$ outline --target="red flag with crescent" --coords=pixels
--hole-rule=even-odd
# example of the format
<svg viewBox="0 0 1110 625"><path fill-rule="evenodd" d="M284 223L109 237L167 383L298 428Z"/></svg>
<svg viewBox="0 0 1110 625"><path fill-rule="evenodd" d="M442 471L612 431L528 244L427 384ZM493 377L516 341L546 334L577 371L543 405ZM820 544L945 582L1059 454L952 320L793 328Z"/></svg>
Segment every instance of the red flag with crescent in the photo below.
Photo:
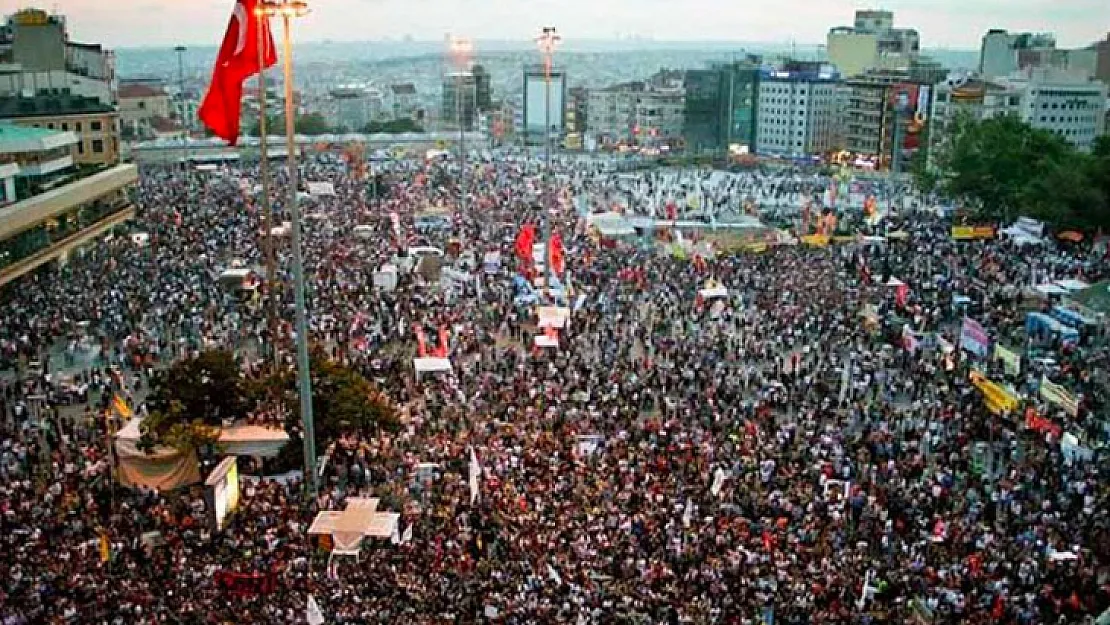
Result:
<svg viewBox="0 0 1110 625"><path fill-rule="evenodd" d="M561 276L565 268L565 252L560 233L556 232L551 235L550 243L549 261L555 274Z"/></svg>
<svg viewBox="0 0 1110 625"><path fill-rule="evenodd" d="M256 13L259 0L237 0L225 35L217 56L209 88L198 111L198 116L213 133L234 145L238 140L243 83L246 79L275 64L277 59L275 47L267 18Z"/></svg>

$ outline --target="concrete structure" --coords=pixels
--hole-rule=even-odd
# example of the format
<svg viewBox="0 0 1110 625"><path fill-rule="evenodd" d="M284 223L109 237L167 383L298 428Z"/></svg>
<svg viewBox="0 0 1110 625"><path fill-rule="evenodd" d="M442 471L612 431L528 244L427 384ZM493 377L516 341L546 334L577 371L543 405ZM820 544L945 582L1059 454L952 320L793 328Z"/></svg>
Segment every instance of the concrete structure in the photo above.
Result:
<svg viewBox="0 0 1110 625"><path fill-rule="evenodd" d="M155 134L154 126L165 128L172 111L169 95L160 87L155 87L139 84L125 84L119 90L119 110L122 136L149 138Z"/></svg>
<svg viewBox="0 0 1110 625"><path fill-rule="evenodd" d="M553 143L558 144L562 141L566 131L566 107L567 75L564 69L557 66L550 69L550 89L546 84L547 79L543 65L527 65L523 71L523 95L522 124L523 138L528 145L544 145L545 124L550 123L550 127L546 131L551 133Z"/></svg>
<svg viewBox="0 0 1110 625"><path fill-rule="evenodd" d="M794 155L823 154L838 148L838 75L831 66L817 67L787 66L780 70L765 70L760 77L755 151L759 154Z"/></svg>
<svg viewBox="0 0 1110 625"><path fill-rule="evenodd" d="M408 118L418 118L419 102L417 91L413 83L392 84L386 94L386 103L387 109L391 112L394 119L407 117Z"/></svg>
<svg viewBox="0 0 1110 625"><path fill-rule="evenodd" d="M617 144L651 146L672 145L682 136L685 101L682 86L656 86L650 82L634 81L589 91L587 108L590 112L590 134L603 146L612 146Z"/></svg>
<svg viewBox="0 0 1110 625"><path fill-rule="evenodd" d="M854 25L850 27L843 26L830 29L826 40L828 59L844 77L856 76L870 69L887 69L892 70L907 69L920 50L920 37L915 29L894 28L893 12L878 10L858 10L855 15Z"/></svg>
<svg viewBox="0 0 1110 625"><path fill-rule="evenodd" d="M6 25L0 32L0 96L68 90L70 94L96 98L105 104L114 104L116 100L115 56L111 51L105 50L99 45L69 41L64 18L36 9L26 9L17 12L8 18Z"/></svg>
<svg viewBox="0 0 1110 625"><path fill-rule="evenodd" d="M385 112L384 95L375 88L364 85L343 85L329 90L327 96L320 105L321 113L331 128L343 128L350 132L359 132L372 122L382 118Z"/></svg>
<svg viewBox="0 0 1110 625"><path fill-rule="evenodd" d="M934 168L936 164L936 157L945 147L950 140L956 119L961 115L966 115L973 119L982 120L1004 115L1021 116L1022 92L1007 85L971 77L960 77L944 81L936 85L933 93L932 110L928 127L929 148L928 161L930 168Z"/></svg>
<svg viewBox="0 0 1110 625"><path fill-rule="evenodd" d="M450 127L457 129L461 125L467 130L474 130L478 111L477 98L477 77L471 70L463 72L449 72L444 75L442 83L442 97L440 115L440 119Z"/></svg>
<svg viewBox="0 0 1110 625"><path fill-rule="evenodd" d="M31 97L0 97L0 120L9 120L18 125L52 130L73 131L79 139L74 159L78 165L100 166L115 164L119 159L119 145L120 129L119 114L115 109L96 100L64 94L51 94Z"/></svg>
<svg viewBox="0 0 1110 625"><path fill-rule="evenodd" d="M754 150L756 139L756 128L760 73L760 58L750 56L746 61L720 65L705 70L688 70L685 75L685 103L683 127L683 135L687 150L696 153L733 151L740 153Z"/></svg>
<svg viewBox="0 0 1110 625"><path fill-rule="evenodd" d="M137 168L133 165L116 165L92 171L78 169L74 163L74 154L78 139L75 132L25 128L6 123L0 125L0 263L0 287L54 260L63 261L71 251L93 240L135 215L125 190L138 180Z"/></svg>
<svg viewBox="0 0 1110 625"><path fill-rule="evenodd" d="M1110 85L1110 33L1108 33L1105 39L1097 42L1092 46L1095 51L1096 63L1095 77L1105 84Z"/></svg>
<svg viewBox="0 0 1110 625"><path fill-rule="evenodd" d="M1105 132L1108 86L1096 80L1083 79L1069 72L1048 68L1037 68L1000 80L1002 84L1021 93L1021 118L1034 127L1050 131L1060 136L1081 151L1090 151L1096 138Z"/></svg>
<svg viewBox="0 0 1110 625"><path fill-rule="evenodd" d="M1066 71L1082 78L1091 78L1097 75L1099 54L1096 46L1076 49L1061 49L1056 47L1055 37L1048 33L1010 33L1003 29L991 29L983 36L980 54L979 75L986 80L1009 76L1017 71L1038 68L1050 68Z"/></svg>
<svg viewBox="0 0 1110 625"><path fill-rule="evenodd" d="M840 122L845 148L858 163L866 163L878 169L894 166L904 169L917 150L923 147L920 140L930 113L932 98L932 83L915 80L909 71L871 70L865 74L847 79L843 88L844 105Z"/></svg>

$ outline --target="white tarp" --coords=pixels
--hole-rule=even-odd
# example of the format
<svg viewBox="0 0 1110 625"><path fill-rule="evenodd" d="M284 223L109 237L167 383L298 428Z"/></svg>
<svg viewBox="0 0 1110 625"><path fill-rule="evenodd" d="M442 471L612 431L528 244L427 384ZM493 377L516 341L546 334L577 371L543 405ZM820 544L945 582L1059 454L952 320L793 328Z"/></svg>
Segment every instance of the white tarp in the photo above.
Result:
<svg viewBox="0 0 1110 625"><path fill-rule="evenodd" d="M373 283L375 287L387 291L392 291L396 289L398 281L398 269L395 265L389 264L384 264L373 275Z"/></svg>
<svg viewBox="0 0 1110 625"><path fill-rule="evenodd" d="M717 298L726 298L728 295L728 288L721 286L701 289L698 293L703 299L707 300Z"/></svg>
<svg viewBox="0 0 1110 625"><path fill-rule="evenodd" d="M450 359L446 358L426 357L418 357L413 360L415 370L418 375L424 373L451 372L453 369Z"/></svg>
<svg viewBox="0 0 1110 625"><path fill-rule="evenodd" d="M307 187L310 195L319 197L322 196L335 196L336 194L333 183L329 182L308 182Z"/></svg>
<svg viewBox="0 0 1110 625"><path fill-rule="evenodd" d="M549 306L539 306L536 310L538 320L537 327L542 328L552 327L561 330L565 328L569 320L571 313L570 309L565 307Z"/></svg>
<svg viewBox="0 0 1110 625"><path fill-rule="evenodd" d="M539 335L534 337L534 346L540 348L558 348L559 344L558 339L544 335Z"/></svg>

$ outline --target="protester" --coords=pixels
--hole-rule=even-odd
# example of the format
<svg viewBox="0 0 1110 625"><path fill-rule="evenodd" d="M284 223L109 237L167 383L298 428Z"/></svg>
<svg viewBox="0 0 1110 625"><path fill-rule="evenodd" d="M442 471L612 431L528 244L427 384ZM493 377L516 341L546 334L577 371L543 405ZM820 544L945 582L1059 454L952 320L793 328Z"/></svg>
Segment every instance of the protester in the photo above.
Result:
<svg viewBox="0 0 1110 625"><path fill-rule="evenodd" d="M266 296L221 285L220 273L237 265L264 269L256 166L234 165L211 172L142 171L132 231L151 235L145 246L118 235L55 270L34 275L7 289L0 301L0 347L9 370L2 379L0 473L0 615L6 623L303 623L310 594L336 623L1080 623L1110 607L1106 463L1102 448L1106 344L1090 329L1078 346L1026 337L1023 311L1040 307L1025 288L1051 279L1105 277L1105 262L1092 246L1032 256L1002 240L955 241L928 199L888 181L859 182L830 198L832 179L799 169L737 173L679 170L620 173L605 159L555 159L552 194L544 194L542 162L526 155L476 153L467 170L467 212L456 212L458 168L449 160L390 162L379 199L342 159L318 154L302 166L301 180L332 183L336 194L303 198L310 337L333 357L365 373L400 410L399 433L354 433L334 442L319 498L309 501L298 480L245 482L239 510L225 530L212 530L198 492L137 492L113 484L107 441L120 424L100 417L117 394L139 407L153 371L211 346L232 349L248 373L262 368L275 341L291 367L291 288L282 294L278 335L268 326ZM582 214L617 209L627 215L716 225L751 212L807 230L806 212L835 202L853 239L840 244L773 246L763 253L717 254L695 261L646 239L595 244ZM523 222L537 223L548 214L565 243L574 314L556 349L532 349L536 318L514 285L514 240ZM398 511L411 540L366 541L360 561L333 559L305 533L315 514L357 495L380 497L380 509ZM1023 414L991 414L968 375L972 369L1012 386L1039 413L1095 451L1090 459L1063 454L1059 434L1028 429ZM404 272L395 291L375 286L374 274L384 263L402 263L399 246L460 247L463 279ZM1030 349L1021 375L960 350L963 317L976 318L999 342ZM434 342L445 327L455 372L415 378L416 326ZM1076 415L1056 411L1033 391L1045 374L1083 397ZM223 581L237 575L267 581L256 591L234 591ZM881 197L882 220L863 221L866 196ZM471 449L482 468L475 502L468 481ZM288 241L279 238L280 280L290 280ZM501 252L501 267L488 274L480 266L486 251ZM728 289L721 299L698 295L708 279ZM289 218L281 194L274 193L278 221ZM359 224L373 229L371 239L354 236ZM449 221L421 221L427 214L448 214Z"/></svg>

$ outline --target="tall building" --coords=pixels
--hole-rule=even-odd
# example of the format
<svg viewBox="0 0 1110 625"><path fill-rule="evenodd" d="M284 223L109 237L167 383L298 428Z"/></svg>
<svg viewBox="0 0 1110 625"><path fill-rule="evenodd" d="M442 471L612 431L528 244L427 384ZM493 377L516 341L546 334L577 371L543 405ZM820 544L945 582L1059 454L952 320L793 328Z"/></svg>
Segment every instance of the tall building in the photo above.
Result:
<svg viewBox="0 0 1110 625"><path fill-rule="evenodd" d="M538 65L525 66L523 73L523 98L521 116L523 138L527 144L540 145L545 142L545 125L553 143L560 143L566 128L566 71L559 67L551 67L550 76L545 75L545 67Z"/></svg>
<svg viewBox="0 0 1110 625"><path fill-rule="evenodd" d="M164 126L171 116L170 98L161 85L152 86L145 84L123 84L119 90L119 109L122 135L126 137L143 138L153 138L156 133L155 127Z"/></svg>
<svg viewBox="0 0 1110 625"><path fill-rule="evenodd" d="M135 212L126 190L138 180L137 167L132 164L113 164L98 168L78 167L77 147L81 145L77 132L21 126L0 121L0 206L0 286L54 261L64 262L70 253L133 217Z"/></svg>
<svg viewBox="0 0 1110 625"><path fill-rule="evenodd" d="M1061 49L1056 47L1055 37L1048 33L1010 33L1003 29L991 29L983 36L980 54L979 73L986 80L1008 76L1018 71L1037 68L1050 68L1066 71L1085 78L1096 77L1099 54L1096 46L1076 49Z"/></svg>
<svg viewBox="0 0 1110 625"><path fill-rule="evenodd" d="M855 15L854 26L841 26L830 29L826 40L828 59L842 75L848 77L859 75L870 69L885 69L894 70L908 68L912 60L920 53L920 35L913 29L894 27L893 12L880 10L858 10Z"/></svg>
<svg viewBox="0 0 1110 625"><path fill-rule="evenodd" d="M120 127L119 114L116 109L95 99L71 95L63 91L44 93L28 96L0 97L0 121L9 121L20 126L74 132L77 136L75 162L80 165L103 166L115 164L119 159L119 147Z"/></svg>
<svg viewBox="0 0 1110 625"><path fill-rule="evenodd" d="M470 71L474 75L475 93L475 106L479 112L487 112L493 110L491 75L481 64L475 64Z"/></svg>
<svg viewBox="0 0 1110 625"><path fill-rule="evenodd" d="M50 14L38 9L24 9L8 17L5 27L0 30L0 96L6 96L64 89L75 95L95 98L106 104L115 104L117 87L114 53L97 44L80 43L69 40L64 17Z"/></svg>
<svg viewBox="0 0 1110 625"><path fill-rule="evenodd" d="M588 108L591 112L591 136L604 146L619 144L649 146L673 145L682 135L685 103L682 87L677 85L660 86L651 82L633 81L590 91Z"/></svg>
<svg viewBox="0 0 1110 625"><path fill-rule="evenodd" d="M1005 115L1021 116L1022 92L1010 86L976 77L963 76L944 81L936 85L933 94L932 110L928 126L929 151L928 160L930 167L935 167L935 159L951 139L955 123L959 116L964 115L977 120L982 120Z"/></svg>
<svg viewBox="0 0 1110 625"><path fill-rule="evenodd" d="M1008 87L1021 93L1021 118L1032 126L1055 133L1081 151L1090 151L1096 138L1105 132L1108 86L1102 82L1083 78L1072 73L1052 68L1032 68L1021 74L998 80Z"/></svg>
<svg viewBox="0 0 1110 625"><path fill-rule="evenodd" d="M321 112L330 127L338 129L344 129L348 132L359 132L383 113L384 109L382 94L375 89L362 85L343 85L329 90L327 96L321 104Z"/></svg>
<svg viewBox="0 0 1110 625"><path fill-rule="evenodd" d="M440 119L455 128L462 127L469 131L474 129L478 110L477 101L478 91L476 74L469 71L448 73L444 75L442 85L442 99Z"/></svg>
<svg viewBox="0 0 1110 625"><path fill-rule="evenodd" d="M927 122L932 101L932 83L916 80L910 71L872 70L862 75L849 78L843 84L844 107L840 119L845 149L858 160L879 169L894 167L904 169L917 150L922 148L922 133Z"/></svg>
<svg viewBox="0 0 1110 625"><path fill-rule="evenodd" d="M838 148L838 74L829 66L794 64L778 70L765 70L760 77L755 151L759 154L790 155L803 155L822 154Z"/></svg>
<svg viewBox="0 0 1110 625"><path fill-rule="evenodd" d="M1108 33L1105 39L1097 42L1092 46L1095 51L1096 61L1096 66L1095 77L1105 84L1110 85L1110 33Z"/></svg>
<svg viewBox="0 0 1110 625"><path fill-rule="evenodd" d="M697 153L734 151L741 152L754 150L756 139L756 127L759 92L760 68L757 58L751 57L745 61L719 65L707 69L687 70L685 77L685 101L683 127L683 135L687 150Z"/></svg>

